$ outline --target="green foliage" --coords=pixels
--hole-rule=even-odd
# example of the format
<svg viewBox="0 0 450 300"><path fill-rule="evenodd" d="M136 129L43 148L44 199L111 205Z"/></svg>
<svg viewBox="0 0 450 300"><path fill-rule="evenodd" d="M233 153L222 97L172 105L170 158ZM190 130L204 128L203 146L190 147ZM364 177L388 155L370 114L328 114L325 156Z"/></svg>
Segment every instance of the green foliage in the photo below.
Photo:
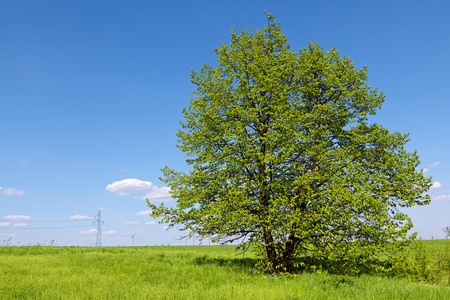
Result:
<svg viewBox="0 0 450 300"><path fill-rule="evenodd" d="M422 240L417 240L413 242L413 259L412 270L414 274L418 280L423 280L425 281L430 279L432 275L431 269L429 266L431 258Z"/></svg>
<svg viewBox="0 0 450 300"><path fill-rule="evenodd" d="M165 167L163 180L171 189L172 197L178 201L176 207L157 206L147 201L154 217L162 217L162 222L169 223L169 227L178 226L192 235L225 243L240 241L244 246L257 245L263 260L261 266L268 272L296 272L296 258L309 254L318 260L339 261L354 274L378 252L396 252L409 241L405 237L413 222L399 208L428 204L430 198L424 194L431 185L431 180L415 169L420 163L416 152L408 153L404 147L408 140L408 134L391 133L380 125L368 123L367 116L375 114L384 101L384 94L366 84L366 68L356 69L353 62L346 56L341 57L335 48L325 52L317 43L308 43L308 48L292 51L272 14L267 14L269 24L261 31L241 30L240 34L232 29L230 46L223 45L216 51L219 67L204 65L199 72L192 71L191 80L197 88L188 108L183 110L185 120L178 134L178 147L190 157L187 162L191 169L187 174Z"/></svg>
<svg viewBox="0 0 450 300"><path fill-rule="evenodd" d="M412 242L410 249L405 249L404 253L399 260L394 271L398 276L407 277L414 280L419 281L430 281L433 277L433 270L430 264L431 262L431 257L422 240L420 239Z"/></svg>
<svg viewBox="0 0 450 300"><path fill-rule="evenodd" d="M391 267L387 269L386 274L409 279L409 280L425 282L437 284L450 284L450 240L438 240L424 241L420 240L414 240L408 248L405 248L401 254L386 260L385 263Z"/></svg>
<svg viewBox="0 0 450 300"><path fill-rule="evenodd" d="M450 238L450 226L448 226L443 229L443 230L446 234L446 237L447 239Z"/></svg>
<svg viewBox="0 0 450 300"><path fill-rule="evenodd" d="M436 262L435 266L438 279L439 278L443 281L450 285L450 240L447 238L445 245L442 249L437 249L433 251L435 254L436 258Z"/></svg>

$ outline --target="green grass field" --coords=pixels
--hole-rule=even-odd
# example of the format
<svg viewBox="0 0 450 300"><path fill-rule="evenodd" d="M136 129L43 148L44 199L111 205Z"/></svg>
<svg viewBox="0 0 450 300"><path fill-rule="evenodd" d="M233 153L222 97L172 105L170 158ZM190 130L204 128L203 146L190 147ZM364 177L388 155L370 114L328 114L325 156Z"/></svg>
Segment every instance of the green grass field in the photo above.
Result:
<svg viewBox="0 0 450 300"><path fill-rule="evenodd" d="M354 299L450 299L450 287L410 281L406 279L377 276L362 275L358 277L312 273L290 276L251 275L250 270L255 259L247 252L244 259L235 250L235 246L172 246L150 247L42 247L0 247L0 299ZM444 241L425 241L427 248L430 252L445 248Z"/></svg>

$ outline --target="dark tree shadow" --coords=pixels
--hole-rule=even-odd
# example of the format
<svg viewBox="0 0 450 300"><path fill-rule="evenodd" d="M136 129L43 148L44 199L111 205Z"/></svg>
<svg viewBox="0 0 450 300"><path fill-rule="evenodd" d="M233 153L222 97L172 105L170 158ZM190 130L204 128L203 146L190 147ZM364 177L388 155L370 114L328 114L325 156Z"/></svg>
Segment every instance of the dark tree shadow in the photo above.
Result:
<svg viewBox="0 0 450 300"><path fill-rule="evenodd" d="M259 259L245 258L213 258L205 255L203 256L197 257L193 259L194 263L197 265L213 265L223 267L231 267L248 268L249 270L254 267L258 260Z"/></svg>
<svg viewBox="0 0 450 300"><path fill-rule="evenodd" d="M364 274L369 274L371 275L380 274L377 268L382 267L387 269L391 267L391 263L383 260L371 259L372 260L355 258L348 260L350 259L327 259L310 256L304 256L296 259L295 262L298 267L294 270L293 274L300 274L305 272L312 273L319 271L334 275L357 276ZM205 255L193 258L193 263L197 265L207 265L223 267L231 267L235 269L245 269L252 273L256 270L255 267L260 260L255 258L216 258ZM383 274L389 276L389 274L385 273Z"/></svg>

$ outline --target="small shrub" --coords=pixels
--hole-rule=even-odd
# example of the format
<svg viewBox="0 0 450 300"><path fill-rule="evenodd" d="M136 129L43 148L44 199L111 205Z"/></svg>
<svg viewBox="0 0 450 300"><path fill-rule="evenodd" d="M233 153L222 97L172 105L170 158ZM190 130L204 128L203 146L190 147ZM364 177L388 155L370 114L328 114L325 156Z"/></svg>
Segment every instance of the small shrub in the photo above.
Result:
<svg viewBox="0 0 450 300"><path fill-rule="evenodd" d="M437 274L441 277L441 281L448 283L446 284L450 284L450 240L448 239L447 238L444 249L440 249L435 251L436 263L436 270Z"/></svg>

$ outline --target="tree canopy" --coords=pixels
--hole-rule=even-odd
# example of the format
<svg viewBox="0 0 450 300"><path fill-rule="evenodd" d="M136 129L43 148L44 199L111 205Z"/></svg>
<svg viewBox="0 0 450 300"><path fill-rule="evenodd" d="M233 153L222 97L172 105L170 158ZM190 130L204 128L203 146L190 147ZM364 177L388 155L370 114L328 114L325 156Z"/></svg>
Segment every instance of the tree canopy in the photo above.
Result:
<svg viewBox="0 0 450 300"><path fill-rule="evenodd" d="M237 242L261 248L266 270L294 272L296 257L309 253L322 257L345 257L351 255L366 257L405 241L413 223L400 208L429 204L429 197L424 194L432 183L417 167L420 163L416 152L409 153L405 149L409 134L391 133L380 125L370 123L367 116L375 114L384 101L385 94L367 86L366 67L356 69L353 62L334 48L326 52L316 43L308 43L308 48L292 51L273 16L267 12L268 25L254 33L249 30L231 31L231 44L215 49L219 66L202 66L200 71L192 71L191 80L197 88L188 108L183 110L185 120L178 134L178 147L188 155L189 172L179 172L167 167L163 169L164 179L177 203L175 207L157 206L147 201L152 211L151 216L160 218L171 227L176 226L200 237L223 243Z"/></svg>

